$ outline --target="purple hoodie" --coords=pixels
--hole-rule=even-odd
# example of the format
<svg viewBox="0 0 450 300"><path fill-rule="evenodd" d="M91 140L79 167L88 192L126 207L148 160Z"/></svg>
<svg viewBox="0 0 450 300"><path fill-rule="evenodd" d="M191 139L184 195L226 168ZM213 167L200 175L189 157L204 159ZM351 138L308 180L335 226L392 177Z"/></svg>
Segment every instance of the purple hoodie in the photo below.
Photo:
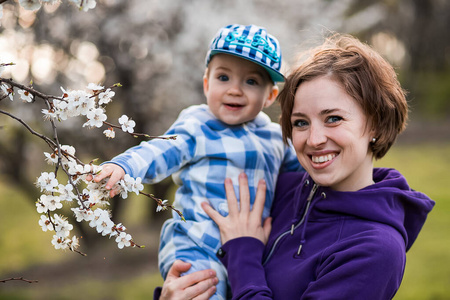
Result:
<svg viewBox="0 0 450 300"><path fill-rule="evenodd" d="M276 196L272 210L272 229L267 245L254 238L242 237L230 241L222 245L220 259L227 268L234 299L391 299L399 288L404 272L407 251L415 240L434 204L427 196L410 188L405 179L398 171L391 169L374 169L374 184L355 192L338 192L325 187L317 187L307 173L284 173L279 176Z"/></svg>

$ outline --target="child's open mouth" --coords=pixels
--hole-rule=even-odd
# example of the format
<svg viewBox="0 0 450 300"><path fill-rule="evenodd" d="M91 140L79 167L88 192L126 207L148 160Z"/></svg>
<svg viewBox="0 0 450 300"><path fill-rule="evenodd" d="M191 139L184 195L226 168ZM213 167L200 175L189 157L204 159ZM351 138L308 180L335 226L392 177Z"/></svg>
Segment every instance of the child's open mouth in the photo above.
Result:
<svg viewBox="0 0 450 300"><path fill-rule="evenodd" d="M224 104L225 106L231 109L238 109L243 107L244 105L237 104L233 103L227 103L229 104Z"/></svg>

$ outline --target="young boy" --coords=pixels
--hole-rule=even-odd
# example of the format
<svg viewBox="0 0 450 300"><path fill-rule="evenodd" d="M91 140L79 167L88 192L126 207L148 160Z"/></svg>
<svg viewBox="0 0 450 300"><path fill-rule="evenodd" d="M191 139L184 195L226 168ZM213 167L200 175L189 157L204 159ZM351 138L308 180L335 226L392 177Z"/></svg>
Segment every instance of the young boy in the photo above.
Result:
<svg viewBox="0 0 450 300"><path fill-rule="evenodd" d="M192 264L189 272L211 268L216 269L219 281L214 299L226 299L227 286L226 271L215 255L220 246L220 235L217 226L205 213L199 203L207 201L224 216L228 214L224 185L225 178L237 178L240 173L245 172L248 177L251 195L255 194L258 180L265 179L267 187L267 201L265 205L263 217L269 216L277 178L279 172L300 170L301 168L293 151L284 145L279 124L271 122L269 117L261 109L272 105L278 93L278 87L274 84L285 80L280 72L281 60L281 52L278 41L263 28L253 25L246 26L234 24L221 28L212 41L206 57L206 67L203 83L207 104L192 106L182 111L175 122L165 134L177 136L176 140L150 140L130 149L103 165L103 171L93 179L98 182L104 178L110 177L105 188L109 189L126 174L135 177L142 177L146 183L155 183L171 175L178 186L173 206L181 210L186 221L182 221L176 213L164 223L161 234L159 257L159 268L164 279L176 258Z"/></svg>

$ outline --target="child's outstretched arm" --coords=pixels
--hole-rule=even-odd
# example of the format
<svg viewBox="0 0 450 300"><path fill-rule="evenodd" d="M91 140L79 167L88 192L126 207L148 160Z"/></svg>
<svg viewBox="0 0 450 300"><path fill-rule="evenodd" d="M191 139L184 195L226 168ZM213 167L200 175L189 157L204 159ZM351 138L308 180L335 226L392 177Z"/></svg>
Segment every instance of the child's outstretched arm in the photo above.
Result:
<svg viewBox="0 0 450 300"><path fill-rule="evenodd" d="M94 180L95 182L99 182L103 179L109 177L109 179L105 187L107 190L111 190L110 193L111 198L115 196L118 192L117 190L111 188L118 182L118 181L124 178L125 172L123 168L116 164L111 163L107 163L107 164L102 165L102 171L95 176Z"/></svg>

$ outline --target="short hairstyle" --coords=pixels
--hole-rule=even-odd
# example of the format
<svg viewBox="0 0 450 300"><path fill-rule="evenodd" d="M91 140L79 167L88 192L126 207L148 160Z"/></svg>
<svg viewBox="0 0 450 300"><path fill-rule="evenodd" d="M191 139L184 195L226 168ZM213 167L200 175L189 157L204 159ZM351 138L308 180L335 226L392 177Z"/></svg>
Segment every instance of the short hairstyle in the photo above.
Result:
<svg viewBox="0 0 450 300"><path fill-rule="evenodd" d="M368 45L349 35L339 34L333 34L320 46L309 51L309 57L294 70L287 78L283 89L278 97L281 107L281 124L284 142L287 143L292 137L292 130L291 117L296 91L302 83L318 77L327 75L338 81L349 95L360 105L368 120L368 125L375 133L376 142L369 144L375 160L383 157L395 141L397 137L405 128L408 115L408 105L406 99L406 92L402 89L392 66Z"/></svg>

